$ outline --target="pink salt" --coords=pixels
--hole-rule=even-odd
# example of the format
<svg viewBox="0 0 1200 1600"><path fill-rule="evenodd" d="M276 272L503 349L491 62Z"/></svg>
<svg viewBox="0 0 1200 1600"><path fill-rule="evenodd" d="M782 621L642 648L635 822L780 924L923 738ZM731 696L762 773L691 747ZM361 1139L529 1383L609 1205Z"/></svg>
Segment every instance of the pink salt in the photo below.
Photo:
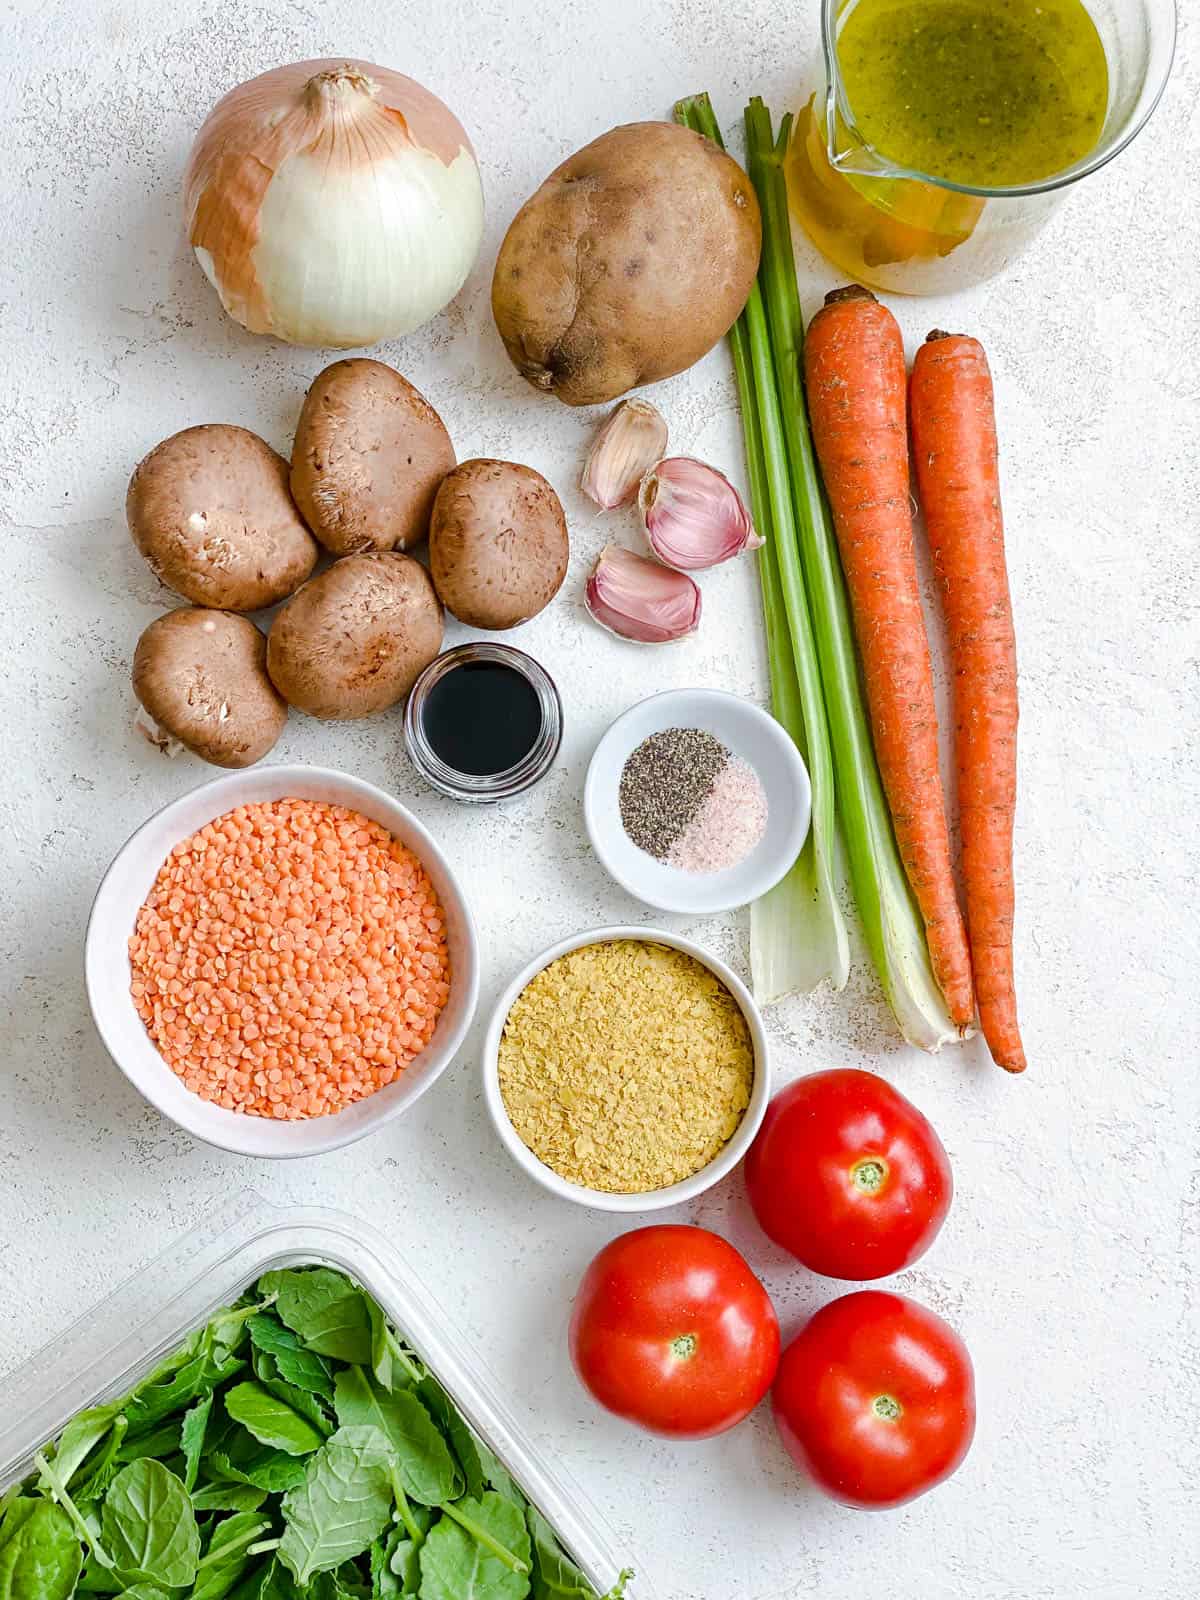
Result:
<svg viewBox="0 0 1200 1600"><path fill-rule="evenodd" d="M758 845L766 828L768 813L767 799L758 775L744 760L733 756L720 771L709 793L692 821L672 847L667 858L670 865L687 872L714 873L736 866Z"/></svg>

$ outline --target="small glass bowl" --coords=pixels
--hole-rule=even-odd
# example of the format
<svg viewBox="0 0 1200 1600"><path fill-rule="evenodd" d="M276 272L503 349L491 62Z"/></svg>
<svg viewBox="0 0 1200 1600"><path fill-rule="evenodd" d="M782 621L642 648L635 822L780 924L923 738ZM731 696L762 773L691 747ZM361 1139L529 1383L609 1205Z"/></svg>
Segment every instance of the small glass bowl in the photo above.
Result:
<svg viewBox="0 0 1200 1600"><path fill-rule="evenodd" d="M446 795L462 802L491 803L512 798L535 785L550 769L561 745L563 726L562 703L554 681L536 660L524 652L506 644L474 641L443 652L424 670L411 691L405 713L405 741L410 760L427 782ZM541 730L529 753L515 765L499 773L479 775L463 773L447 765L435 752L425 732L424 713L432 689L445 675L468 662L490 661L517 670L536 692L541 713Z"/></svg>

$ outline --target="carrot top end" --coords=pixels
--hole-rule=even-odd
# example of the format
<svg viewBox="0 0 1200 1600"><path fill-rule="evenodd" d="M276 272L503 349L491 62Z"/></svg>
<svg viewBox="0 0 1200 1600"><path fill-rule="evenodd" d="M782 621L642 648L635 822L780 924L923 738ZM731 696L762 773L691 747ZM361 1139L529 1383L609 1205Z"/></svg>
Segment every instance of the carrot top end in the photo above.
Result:
<svg viewBox="0 0 1200 1600"><path fill-rule="evenodd" d="M875 303L877 298L870 290L859 284L851 284L826 292L824 303L828 306L845 301L867 300Z"/></svg>

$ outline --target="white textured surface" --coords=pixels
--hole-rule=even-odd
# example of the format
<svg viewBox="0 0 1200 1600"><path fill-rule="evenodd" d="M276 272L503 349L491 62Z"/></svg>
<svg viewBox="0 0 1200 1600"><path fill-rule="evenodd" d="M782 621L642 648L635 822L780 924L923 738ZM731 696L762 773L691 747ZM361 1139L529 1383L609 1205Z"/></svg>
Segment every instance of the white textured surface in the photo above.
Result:
<svg viewBox="0 0 1200 1600"><path fill-rule="evenodd" d="M460 451L528 459L565 493L575 547L562 598L517 638L559 676L569 728L557 771L530 801L488 813L460 810L420 787L401 757L399 714L336 729L294 718L275 758L336 764L394 790L436 831L474 889L487 960L484 1002L534 950L578 927L640 915L589 858L578 802L587 755L610 718L648 689L703 682L761 697L765 672L750 561L705 579L706 623L697 639L661 653L640 652L587 629L577 604L583 572L608 531L572 490L589 421L528 390L508 368L486 313L490 260L513 208L564 154L617 121L665 114L677 94L708 86L728 127L753 91L780 109L798 94L812 45L816 0L770 6L750 0L450 1L435 5L321 0L15 0L5 7L0 481L6 729L0 941L4 1052L0 1104L0 1368L11 1367L222 1195L249 1184L274 1197L336 1204L381 1221L441 1289L548 1451L564 1453L630 1540L662 1600L843 1600L877 1591L898 1600L1150 1600L1193 1593L1200 1538L1196 1507L1198 1160L1197 677L1196 516L1200 430L1200 125L1192 7L1174 83L1150 133L1073 201L1009 277L952 303L897 306L911 340L939 322L980 332L997 371L1023 690L1018 967L1031 1072L1008 1082L975 1049L929 1061L900 1048L860 958L849 991L783 1004L771 1016L780 1079L823 1064L862 1063L881 1069L932 1114L955 1160L958 1200L935 1252L902 1282L957 1323L977 1359L981 1416L975 1451L953 1483L901 1513L872 1518L825 1504L796 1483L764 1414L726 1439L687 1449L640 1438L589 1407L563 1354L566 1303L587 1258L618 1228L546 1197L512 1167L486 1124L471 1050L403 1124L349 1151L279 1169L216 1154L158 1120L108 1062L90 1026L80 980L80 939L92 888L116 845L144 815L207 775L189 759L163 761L130 730L127 671L136 633L169 602L130 547L120 509L131 464L166 432L203 420L246 423L286 450L305 386L324 358L246 337L226 319L180 237L178 188L189 139L210 103L237 80L289 58L349 52L409 71L446 97L478 140L488 200L488 239L466 293L424 333L382 351L439 405ZM720 353L655 392L680 448L735 465L737 440L728 361ZM740 1244L764 1273L788 1330L835 1289L792 1268L757 1236L735 1178L690 1211ZM687 929L745 970L743 914ZM810 310L832 277L805 251L801 284Z"/></svg>

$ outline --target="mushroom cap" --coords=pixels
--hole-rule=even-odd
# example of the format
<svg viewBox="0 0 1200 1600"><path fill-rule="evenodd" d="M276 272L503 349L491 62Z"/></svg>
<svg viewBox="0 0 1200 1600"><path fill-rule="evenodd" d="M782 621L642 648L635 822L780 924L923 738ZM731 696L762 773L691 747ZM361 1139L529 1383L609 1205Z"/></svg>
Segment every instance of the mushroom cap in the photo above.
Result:
<svg viewBox="0 0 1200 1600"><path fill-rule="evenodd" d="M407 549L426 537L436 490L456 461L453 445L439 415L418 390L390 366L368 358L336 361L319 374L308 391L297 427L291 465L291 491L308 525L325 548L338 555L374 550Z"/></svg>
<svg viewBox="0 0 1200 1600"><path fill-rule="evenodd" d="M217 766L235 768L250 766L272 749L285 725L288 708L266 674L266 640L250 620L226 611L190 607L174 610L150 623L138 640L133 659L132 681L135 694L150 718L190 751Z"/></svg>
<svg viewBox="0 0 1200 1600"><path fill-rule="evenodd" d="M126 516L134 543L162 582L197 605L242 612L265 608L287 597L311 574L319 552L290 495L288 463L255 434L234 424L209 424L184 429L160 443L136 466L127 491Z"/></svg>
<svg viewBox="0 0 1200 1600"><path fill-rule="evenodd" d="M422 669L440 652L443 632L443 613L428 573L417 561L399 552L369 552L345 557L305 584L276 615L267 638L267 667L274 685L291 705L320 719L355 719L384 709L405 698Z"/></svg>
<svg viewBox="0 0 1200 1600"><path fill-rule="evenodd" d="M491 630L507 630L533 617L547 605L563 584L569 561L569 536L561 502L550 483L534 469L515 463L491 459L472 459L457 466L444 480L436 495L430 531L430 567L436 591L449 612L468 625Z"/></svg>

